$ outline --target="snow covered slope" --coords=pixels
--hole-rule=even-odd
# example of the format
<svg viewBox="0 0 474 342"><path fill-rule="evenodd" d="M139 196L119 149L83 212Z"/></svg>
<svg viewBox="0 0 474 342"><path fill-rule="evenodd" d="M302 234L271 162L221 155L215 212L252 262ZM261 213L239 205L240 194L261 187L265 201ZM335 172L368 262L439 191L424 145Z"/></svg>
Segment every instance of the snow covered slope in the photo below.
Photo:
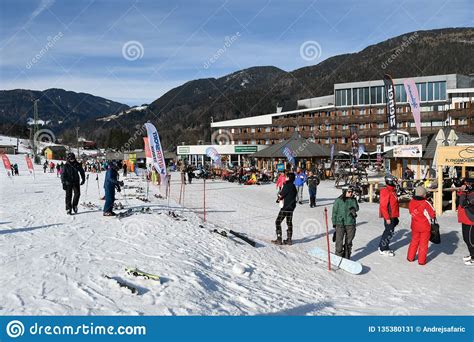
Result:
<svg viewBox="0 0 474 342"><path fill-rule="evenodd" d="M137 186L145 187L145 182L134 176L124 180L129 187L116 197L127 207L147 206L153 209L152 214L138 214L122 219L103 217L101 211L80 206L79 215L65 216L64 193L56 176L37 169L35 179L26 173L23 156L9 156L20 165L20 176L10 180L0 171L0 314L161 315L355 315L441 314L456 315L473 313L474 303L467 290L473 281L473 269L465 266L460 258L467 253L455 217L448 215L441 217L442 245L431 245L427 265L423 267L406 261L406 251L410 239L408 214L405 210L393 241L396 257L383 259L376 251L382 228L375 205L362 203L353 256L364 265L364 273L355 277L341 270L328 271L326 266L306 253L313 246L326 247L323 211L340 193L332 188L332 182L322 182L318 190L318 207L312 210L307 203L295 210L294 246L277 247L268 243L274 236L274 221L278 212L274 185L244 186L218 181L207 181L207 224L202 222L203 183L198 181L186 186L185 207L177 205L179 194L178 173L172 176L170 208L167 200L155 198L152 194L160 193L159 187L151 186L150 204L132 198ZM81 202L86 201L102 206L98 190L103 194L103 174L99 174L99 187L92 173L87 184L83 186ZM257 240L257 249L233 238L226 238L208 231L216 228L238 230ZM124 273L124 266L134 266L162 277L162 283L135 278ZM134 295L111 280L105 279L104 274L120 278L139 288L140 295ZM166 214L170 209L187 219L178 221Z"/></svg>

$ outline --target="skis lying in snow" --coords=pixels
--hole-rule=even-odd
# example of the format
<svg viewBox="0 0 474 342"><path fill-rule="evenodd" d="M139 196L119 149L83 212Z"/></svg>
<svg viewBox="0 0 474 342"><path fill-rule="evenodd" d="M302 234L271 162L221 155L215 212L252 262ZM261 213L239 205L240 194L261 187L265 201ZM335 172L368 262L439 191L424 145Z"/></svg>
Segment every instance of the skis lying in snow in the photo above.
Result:
<svg viewBox="0 0 474 342"><path fill-rule="evenodd" d="M154 194L154 197L160 199L164 199L164 197L160 194Z"/></svg>
<svg viewBox="0 0 474 342"><path fill-rule="evenodd" d="M146 279L149 279L154 280L160 282L160 277L157 275L156 275L139 270L140 269L130 267L126 267L125 270L127 274L137 277L142 277Z"/></svg>
<svg viewBox="0 0 474 342"><path fill-rule="evenodd" d="M114 202L113 209L120 210L124 209L124 207L122 203L120 202L116 202L115 204Z"/></svg>
<svg viewBox="0 0 474 342"><path fill-rule="evenodd" d="M138 294L138 289L135 287L122 280L121 278L117 277L111 277L107 275L102 275L107 279L112 280L116 282L119 286L127 289L131 291L132 294Z"/></svg>
<svg viewBox="0 0 474 342"><path fill-rule="evenodd" d="M145 202L150 202L150 200L144 196L140 196L136 198L139 200Z"/></svg>
<svg viewBox="0 0 474 342"><path fill-rule="evenodd" d="M133 209L131 208L119 213L117 213L116 217L120 219L121 218L123 218L131 216L135 214L140 213L150 214L152 213L152 209L148 207L143 207L141 208L137 208Z"/></svg>
<svg viewBox="0 0 474 342"><path fill-rule="evenodd" d="M343 270L352 274L360 274L363 268L361 263L344 258L343 258L332 253L330 253L331 265L335 266ZM309 254L323 261L328 262L328 255L326 250L316 247L308 251Z"/></svg>
<svg viewBox="0 0 474 342"><path fill-rule="evenodd" d="M210 230L210 232L219 234L220 235L224 237L228 237L227 232L224 230L219 231L218 229L212 229L214 230Z"/></svg>
<svg viewBox="0 0 474 342"><path fill-rule="evenodd" d="M177 221L187 221L187 220L184 216L177 214L173 211L169 211L168 214L169 216Z"/></svg>
<svg viewBox="0 0 474 342"><path fill-rule="evenodd" d="M99 207L99 206L91 202L83 202L82 201L81 206L91 209L98 209Z"/></svg>
<svg viewBox="0 0 474 342"><path fill-rule="evenodd" d="M256 242L252 240L246 236L238 232L236 232L232 230L228 231L233 235L240 239L244 241L253 247L256 247Z"/></svg>

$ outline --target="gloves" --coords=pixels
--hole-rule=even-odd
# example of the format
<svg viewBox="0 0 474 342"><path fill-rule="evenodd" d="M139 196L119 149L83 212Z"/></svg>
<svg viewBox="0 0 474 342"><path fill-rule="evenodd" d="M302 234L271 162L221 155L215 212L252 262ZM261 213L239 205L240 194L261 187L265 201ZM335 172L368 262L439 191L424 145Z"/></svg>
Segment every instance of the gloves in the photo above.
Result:
<svg viewBox="0 0 474 342"><path fill-rule="evenodd" d="M336 242L336 232L333 233L332 241L335 242Z"/></svg>
<svg viewBox="0 0 474 342"><path fill-rule="evenodd" d="M62 186L63 190L66 190L66 184L64 183L62 183Z"/></svg>
<svg viewBox="0 0 474 342"><path fill-rule="evenodd" d="M79 184L82 185L85 183L85 179L82 179L81 183Z"/></svg>
<svg viewBox="0 0 474 342"><path fill-rule="evenodd" d="M120 181L118 182L119 186L124 186L124 182L122 181ZM119 190L119 192L120 192L120 191Z"/></svg>
<svg viewBox="0 0 474 342"><path fill-rule="evenodd" d="M117 187L117 191L120 192L121 192L121 188L119 187Z"/></svg>

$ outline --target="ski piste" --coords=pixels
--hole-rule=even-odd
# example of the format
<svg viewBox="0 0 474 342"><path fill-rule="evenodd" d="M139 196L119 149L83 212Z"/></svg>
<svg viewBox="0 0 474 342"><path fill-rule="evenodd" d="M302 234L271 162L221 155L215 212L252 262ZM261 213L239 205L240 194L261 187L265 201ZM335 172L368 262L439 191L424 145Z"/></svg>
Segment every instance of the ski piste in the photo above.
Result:
<svg viewBox="0 0 474 342"><path fill-rule="evenodd" d="M344 258L343 258L332 253L330 253L331 265L339 268L345 271L356 275L362 273L363 267L361 263ZM308 251L309 254L323 261L328 262L328 255L327 251L317 247L314 247Z"/></svg>
<svg viewBox="0 0 474 342"><path fill-rule="evenodd" d="M125 270L127 274L137 277L142 277L146 279L149 279L154 280L160 282L160 277L157 275L145 272L133 267L125 267Z"/></svg>
<svg viewBox="0 0 474 342"><path fill-rule="evenodd" d="M118 277L112 277L105 274L104 273L104 278L115 281L119 286L127 289L131 291L132 294L138 294L138 289L125 281Z"/></svg>

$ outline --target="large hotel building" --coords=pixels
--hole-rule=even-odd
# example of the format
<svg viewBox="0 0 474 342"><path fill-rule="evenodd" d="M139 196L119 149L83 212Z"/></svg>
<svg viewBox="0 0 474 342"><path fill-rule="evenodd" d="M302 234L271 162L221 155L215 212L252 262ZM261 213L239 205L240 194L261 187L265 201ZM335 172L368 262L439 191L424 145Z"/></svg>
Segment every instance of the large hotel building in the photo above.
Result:
<svg viewBox="0 0 474 342"><path fill-rule="evenodd" d="M334 93L331 95L307 99L299 100L297 110L267 114L244 118L210 123L214 137L226 136L231 145L249 145L258 146L274 144L287 139L296 131L304 138L313 138L316 143L331 145L334 144L337 150L351 151L350 127L355 125L358 129L359 143L369 152L375 151L378 145L383 145L383 138L380 134L388 131L384 84L382 80L334 84ZM463 133L474 134L474 80L472 76L450 74L432 76L414 77L419 93L421 106L422 136L436 133L443 127L452 127ZM413 138L417 136L415 125L403 83L405 79L394 79L397 110L396 118L399 130L408 132Z"/></svg>

